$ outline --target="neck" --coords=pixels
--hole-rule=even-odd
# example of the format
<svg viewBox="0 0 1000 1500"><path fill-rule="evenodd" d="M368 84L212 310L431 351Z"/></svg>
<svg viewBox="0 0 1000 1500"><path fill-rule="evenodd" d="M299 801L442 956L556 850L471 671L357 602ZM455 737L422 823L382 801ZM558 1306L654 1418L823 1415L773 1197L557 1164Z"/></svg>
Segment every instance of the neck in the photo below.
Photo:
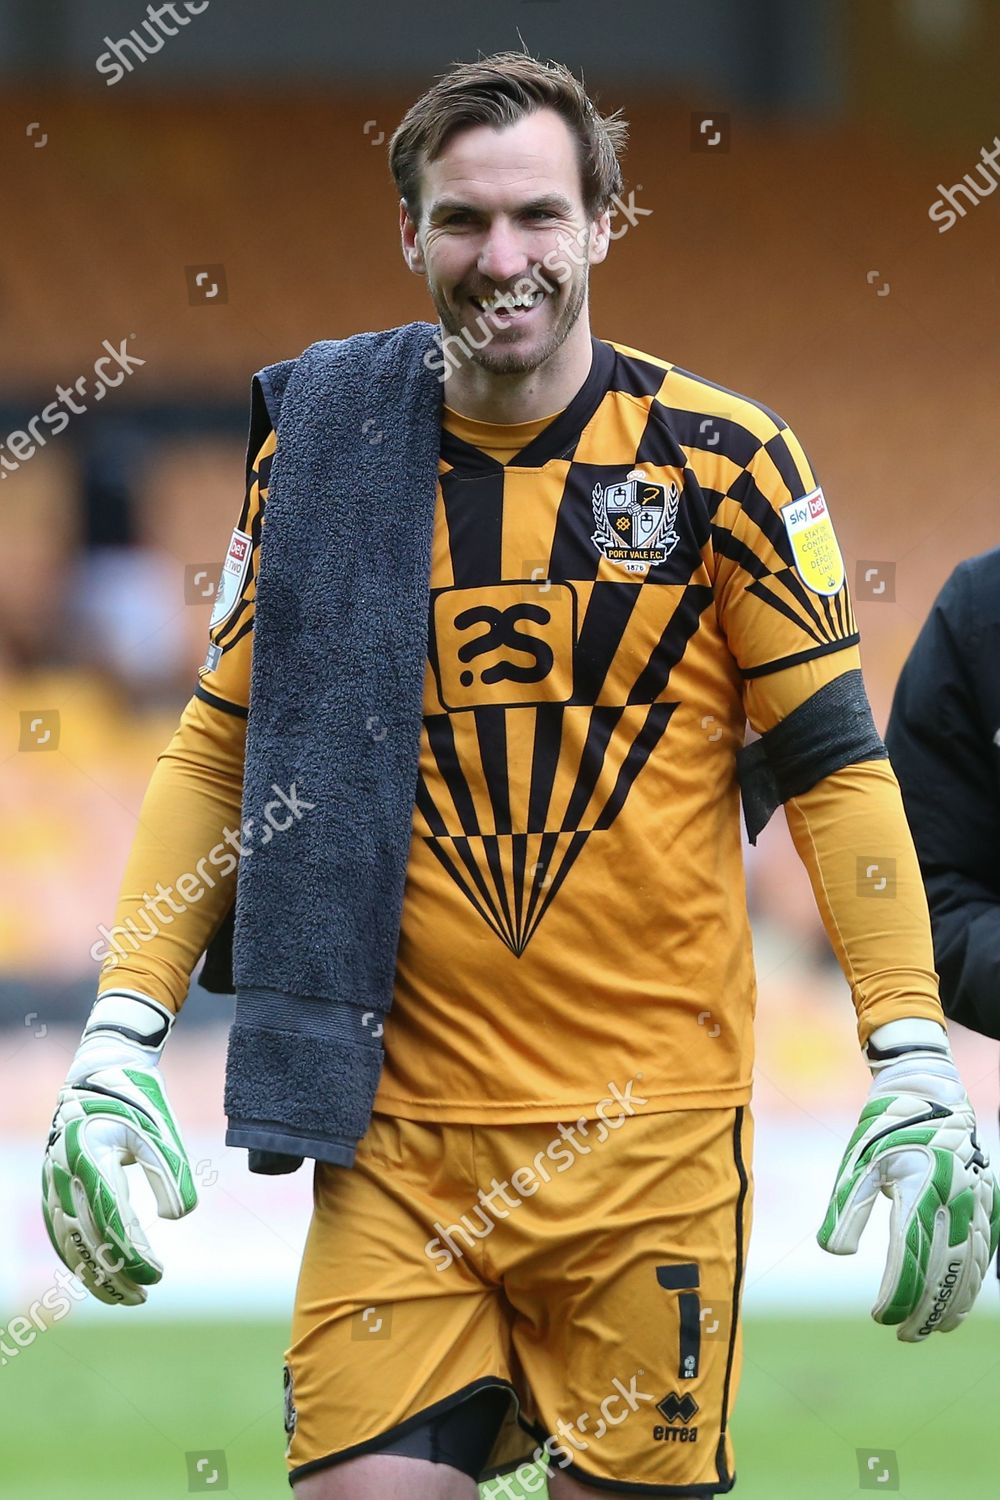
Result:
<svg viewBox="0 0 1000 1500"><path fill-rule="evenodd" d="M501 373L485 368L471 360L465 360L456 368L450 369L444 384L444 403L452 409L475 420L503 424L511 424L531 421L566 408L585 383L592 364L592 346L589 320L583 315L560 346L540 365L523 372Z"/></svg>

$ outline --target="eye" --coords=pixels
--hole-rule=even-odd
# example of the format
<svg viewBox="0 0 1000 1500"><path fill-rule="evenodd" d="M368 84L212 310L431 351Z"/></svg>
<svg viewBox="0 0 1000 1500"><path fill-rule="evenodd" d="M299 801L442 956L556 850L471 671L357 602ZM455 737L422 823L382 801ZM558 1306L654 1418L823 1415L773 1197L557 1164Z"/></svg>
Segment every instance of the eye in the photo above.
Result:
<svg viewBox="0 0 1000 1500"><path fill-rule="evenodd" d="M554 216L549 210L542 208L534 208L526 211L526 217L546 219L551 218Z"/></svg>

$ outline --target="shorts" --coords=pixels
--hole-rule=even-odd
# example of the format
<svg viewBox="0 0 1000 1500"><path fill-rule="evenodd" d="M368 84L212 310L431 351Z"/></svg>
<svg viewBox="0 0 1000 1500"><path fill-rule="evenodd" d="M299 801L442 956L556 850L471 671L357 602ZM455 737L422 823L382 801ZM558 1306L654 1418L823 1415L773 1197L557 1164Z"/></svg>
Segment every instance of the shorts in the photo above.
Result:
<svg viewBox="0 0 1000 1500"><path fill-rule="evenodd" d="M301 1268L286 1368L286 1423L290 1479L388 1445L481 1390L505 1392L507 1402L494 1403L496 1434L477 1480L547 1456L549 1464L609 1492L716 1495L731 1490L735 1478L728 1423L738 1382L741 1350L739 1310L750 1221L752 1121L747 1107L644 1114L640 1111L562 1125L544 1122L507 1125L434 1124L375 1114L351 1169L317 1163L314 1178L314 1211Z"/></svg>

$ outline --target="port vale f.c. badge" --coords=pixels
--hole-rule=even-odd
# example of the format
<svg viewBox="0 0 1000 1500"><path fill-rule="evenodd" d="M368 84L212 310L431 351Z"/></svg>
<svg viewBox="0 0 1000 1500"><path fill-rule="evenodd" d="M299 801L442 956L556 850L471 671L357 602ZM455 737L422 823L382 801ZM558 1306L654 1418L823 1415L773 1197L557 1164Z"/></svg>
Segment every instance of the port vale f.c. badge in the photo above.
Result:
<svg viewBox="0 0 1000 1500"><path fill-rule="evenodd" d="M674 529L680 496L676 482L666 485L650 480L642 469L632 469L624 480L607 486L596 484L591 495L596 528L590 539L608 560L632 573L645 572L651 565L662 562L678 543L679 535Z"/></svg>

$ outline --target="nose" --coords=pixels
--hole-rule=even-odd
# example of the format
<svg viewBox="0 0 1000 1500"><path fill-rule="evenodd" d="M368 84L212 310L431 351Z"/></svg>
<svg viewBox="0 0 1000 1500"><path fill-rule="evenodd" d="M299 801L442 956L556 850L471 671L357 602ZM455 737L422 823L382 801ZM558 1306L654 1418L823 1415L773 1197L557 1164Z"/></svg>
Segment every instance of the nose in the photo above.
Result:
<svg viewBox="0 0 1000 1500"><path fill-rule="evenodd" d="M518 230L509 220L498 216L491 223L478 260L478 269L481 275L499 285L509 282L525 272L529 265L529 259L521 243Z"/></svg>

